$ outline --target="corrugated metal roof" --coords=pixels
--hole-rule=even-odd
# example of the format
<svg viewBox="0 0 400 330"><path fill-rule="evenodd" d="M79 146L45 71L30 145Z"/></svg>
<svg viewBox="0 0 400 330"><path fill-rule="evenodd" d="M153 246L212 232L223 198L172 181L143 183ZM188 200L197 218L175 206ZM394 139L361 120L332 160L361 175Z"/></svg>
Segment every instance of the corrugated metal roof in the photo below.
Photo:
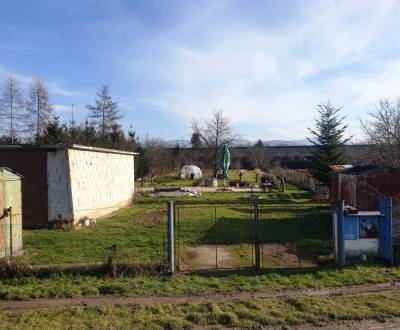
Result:
<svg viewBox="0 0 400 330"><path fill-rule="evenodd" d="M352 166L354 165L345 165L336 164L328 166L330 167L332 171L337 172L341 172L347 170L354 167Z"/></svg>

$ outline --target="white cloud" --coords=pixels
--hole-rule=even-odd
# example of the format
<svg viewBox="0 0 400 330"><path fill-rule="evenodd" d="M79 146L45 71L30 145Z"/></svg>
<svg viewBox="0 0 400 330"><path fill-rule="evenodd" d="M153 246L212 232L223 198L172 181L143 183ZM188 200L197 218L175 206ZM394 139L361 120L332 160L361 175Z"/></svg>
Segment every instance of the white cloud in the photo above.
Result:
<svg viewBox="0 0 400 330"><path fill-rule="evenodd" d="M222 26L212 24L213 18L209 13L206 20L194 17L189 31L202 42L197 43L171 35L167 42L161 43L161 68L154 80L164 82L169 92L155 93L151 103L164 111L177 113L188 120L192 117L205 117L215 108L224 108L235 124L243 128L246 124L257 123L259 132L263 130L273 138L303 138L306 133L306 126L312 125L317 103L331 99L332 103L344 107L343 113L347 116L352 131L358 135L358 118L376 98L395 92L399 85L399 66L396 59L388 65L382 57L397 49L397 43L390 43L392 29L400 26L398 2L393 1L347 1L302 2L301 12L291 24L272 29L266 29L256 25L245 25L238 21ZM153 57L144 60L143 68L149 69ZM135 63L134 70L140 70L141 63Z"/></svg>
<svg viewBox="0 0 400 330"><path fill-rule="evenodd" d="M67 106L62 104L54 104L53 106L56 112L56 113L60 114L69 113L71 116L72 112L72 108L71 106Z"/></svg>

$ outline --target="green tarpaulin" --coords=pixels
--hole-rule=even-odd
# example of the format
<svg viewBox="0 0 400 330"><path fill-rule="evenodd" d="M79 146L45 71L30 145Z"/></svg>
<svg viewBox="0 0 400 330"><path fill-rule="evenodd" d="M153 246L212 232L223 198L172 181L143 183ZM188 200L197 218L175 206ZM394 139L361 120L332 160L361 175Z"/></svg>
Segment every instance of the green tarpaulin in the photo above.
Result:
<svg viewBox="0 0 400 330"><path fill-rule="evenodd" d="M222 165L222 171L223 179L228 179L228 172L230 164L230 153L227 144L224 144L223 148Z"/></svg>

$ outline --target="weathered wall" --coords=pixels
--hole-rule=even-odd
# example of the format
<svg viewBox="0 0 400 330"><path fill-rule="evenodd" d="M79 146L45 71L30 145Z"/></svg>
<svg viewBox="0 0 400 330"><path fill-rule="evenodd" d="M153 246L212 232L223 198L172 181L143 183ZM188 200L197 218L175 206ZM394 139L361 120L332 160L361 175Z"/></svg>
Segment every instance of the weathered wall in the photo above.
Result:
<svg viewBox="0 0 400 330"><path fill-rule="evenodd" d="M14 253L22 249L22 211L21 180L7 180L5 183L5 194L4 203L5 207L11 207L12 211L6 219L6 246L6 252L10 253L10 252Z"/></svg>
<svg viewBox="0 0 400 330"><path fill-rule="evenodd" d="M22 193L23 223L23 228L39 228L46 227L48 223L47 196L47 150L18 150L0 149L0 167L8 167L23 176Z"/></svg>
<svg viewBox="0 0 400 330"><path fill-rule="evenodd" d="M351 205L361 210L378 210L379 206L379 199L382 197L391 197L393 201L393 213L394 235L400 241L400 170L394 169L382 169L367 171L358 175L354 174L338 173L333 174L331 189L331 204L335 206L338 200L345 200L347 204Z"/></svg>
<svg viewBox="0 0 400 330"><path fill-rule="evenodd" d="M21 188L21 181L20 177L11 172L3 169L0 173L0 258L16 252L22 249L22 211ZM7 217L4 211L7 208L11 207L11 212L8 212Z"/></svg>
<svg viewBox="0 0 400 330"><path fill-rule="evenodd" d="M4 228L5 218L3 218L4 202L4 184L2 180L0 180L0 257L4 256L5 252L5 233Z"/></svg>
<svg viewBox="0 0 400 330"><path fill-rule="evenodd" d="M71 188L69 170L69 162L67 149L60 149L60 150L48 152L47 159L47 171L48 193L48 216L49 222L64 220L68 222L74 219L73 210Z"/></svg>
<svg viewBox="0 0 400 330"><path fill-rule="evenodd" d="M72 200L74 219L75 223L85 217L89 218L102 216L110 213L116 210L120 207L128 204L132 201L134 193L134 159L133 155L129 155L107 152L102 152L74 149L68 149L69 167L69 172L72 196Z"/></svg>

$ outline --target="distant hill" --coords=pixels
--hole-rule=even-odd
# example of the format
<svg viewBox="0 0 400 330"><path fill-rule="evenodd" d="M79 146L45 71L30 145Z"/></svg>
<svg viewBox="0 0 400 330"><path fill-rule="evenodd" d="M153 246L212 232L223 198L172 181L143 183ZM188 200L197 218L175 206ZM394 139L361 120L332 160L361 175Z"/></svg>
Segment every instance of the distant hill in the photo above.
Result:
<svg viewBox="0 0 400 330"><path fill-rule="evenodd" d="M303 139L301 140L267 140L262 142L266 145L273 146L290 146L311 145L311 144L307 139ZM174 140L165 140L164 143L169 147L174 147L178 145L181 147L186 148L191 147L191 145L190 140L183 140L176 139ZM245 146L250 146L255 145L256 141L243 140L238 143L238 145Z"/></svg>
<svg viewBox="0 0 400 330"><path fill-rule="evenodd" d="M300 140L274 140L264 141L264 144L266 144L270 146L298 146L303 145L301 146L308 145L313 145L307 139L304 139Z"/></svg>

